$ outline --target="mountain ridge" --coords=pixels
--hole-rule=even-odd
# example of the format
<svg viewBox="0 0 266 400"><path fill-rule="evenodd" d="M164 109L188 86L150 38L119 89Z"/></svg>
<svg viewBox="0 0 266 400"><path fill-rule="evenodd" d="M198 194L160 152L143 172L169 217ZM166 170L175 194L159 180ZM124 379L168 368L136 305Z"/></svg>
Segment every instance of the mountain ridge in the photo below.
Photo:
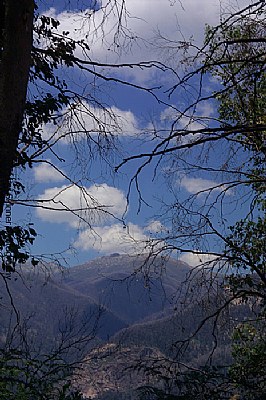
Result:
<svg viewBox="0 0 266 400"><path fill-rule="evenodd" d="M30 330L39 336L39 342L47 351L56 344L57 336L60 332L57 317L75 324L74 329L88 319L87 333L93 332L94 323L96 323L95 340L87 349L83 357L84 370L88 375L96 373L95 381L89 376L75 378L77 386L82 389L84 395L90 393L98 400L112 399L134 399L135 384L142 385L145 381L142 372L137 373L133 372L133 381L130 370L123 375L123 371L128 362L138 367L139 363L148 362L145 356L150 355L156 360L172 360L172 344L195 330L201 318L203 318L200 291L190 291L185 285L192 270L187 264L170 258L166 260L162 258L148 259L146 254L136 258L115 253L69 268L62 273L57 271L49 276L27 268L22 276L26 283L28 277L28 288L15 275L11 276L9 283L14 302L20 306L21 316L36 314L30 321ZM189 349L189 355L185 360L195 365L206 362L206 354L211 351L213 344L211 335L205 336L204 331L195 337ZM9 322L8 315L3 309L0 316L0 343L5 337L5 330ZM224 360L229 353L226 340L218 349L220 359ZM209 289L203 288L201 297L207 293ZM131 387L128 395L127 385L130 381ZM0 286L1 294L4 287L1 281ZM87 360L93 363L86 368ZM105 391L100 390L102 385L106 387ZM106 373L111 379L105 379ZM64 315L64 310L71 314ZM7 311L11 310L10 303Z"/></svg>

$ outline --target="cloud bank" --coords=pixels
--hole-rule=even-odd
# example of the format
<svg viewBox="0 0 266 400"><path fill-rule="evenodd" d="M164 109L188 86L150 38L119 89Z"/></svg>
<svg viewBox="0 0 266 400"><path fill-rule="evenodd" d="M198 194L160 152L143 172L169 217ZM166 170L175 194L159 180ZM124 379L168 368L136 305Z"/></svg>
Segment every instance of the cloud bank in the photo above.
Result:
<svg viewBox="0 0 266 400"><path fill-rule="evenodd" d="M47 188L39 197L38 200L37 216L44 221L54 223L64 223L75 229L81 226L102 224L113 219L121 219L126 212L127 208L127 201L122 191L114 187L109 186L105 183L100 185L93 185L87 188L80 188L75 185Z"/></svg>
<svg viewBox="0 0 266 400"><path fill-rule="evenodd" d="M95 250L103 254L114 252L134 254L149 250L153 246L159 246L152 237L157 235L165 229L159 221L153 220L146 226L142 227L130 222L126 224L122 221L127 211L127 201L123 192L117 188L109 186L105 183L100 185L93 185L90 187L82 189L74 185L48 188L39 196L39 208L37 208L37 214L40 219L47 222L67 225L71 229L78 229L78 236L74 243L75 247L84 251Z"/></svg>
<svg viewBox="0 0 266 400"><path fill-rule="evenodd" d="M198 254L191 252L192 253L188 252L187 253L183 253L179 258L179 260L184 262L188 264L189 266L194 267L199 267L206 263L210 263L214 262L217 258L217 257L211 254L206 253Z"/></svg>
<svg viewBox="0 0 266 400"><path fill-rule="evenodd" d="M54 168L49 164L45 163L43 163L33 168L34 177L36 182L39 183L61 182L65 180L65 178L59 171ZM49 158L47 161L50 162Z"/></svg>
<svg viewBox="0 0 266 400"><path fill-rule="evenodd" d="M95 12L89 9L81 11L71 11L57 12L55 8L47 9L44 15L60 20L59 32L69 32L69 37L78 40L83 39L89 46L88 58L110 64L117 62L132 63L157 59L162 55L161 61L165 61L165 55L168 51L162 38L170 38L172 45L179 40L189 40L193 37L198 45L204 37L204 28L206 23L215 24L219 22L220 0L188 0L184 1L156 0L149 1L139 0L131 0L125 2L126 15L121 20L121 28L117 30L117 25L119 9L114 6L114 1L104 0L101 7ZM126 74L136 80L150 79L151 71L139 71L139 69L132 69L127 72L120 70L118 74ZM85 57L81 49L77 53L77 57Z"/></svg>
<svg viewBox="0 0 266 400"><path fill-rule="evenodd" d="M199 178L194 178L184 177L183 179L182 177L180 184L188 193L193 194L205 194L218 192L219 193L223 192L228 195L232 195L232 191L224 184L221 184L212 180L205 179Z"/></svg>
<svg viewBox="0 0 266 400"><path fill-rule="evenodd" d="M135 254L145 250L148 246L150 240L149 236L145 233L144 229L137 225L130 223L126 226L121 224L114 224L110 226L102 226L94 227L93 230L89 229L80 232L78 238L74 244L78 249L87 250L93 249L102 253L107 254L113 252Z"/></svg>
<svg viewBox="0 0 266 400"><path fill-rule="evenodd" d="M67 144L74 141L75 142L83 140L88 136L93 137L98 135L105 136L133 136L139 133L140 131L138 120L132 112L128 110L122 110L114 106L105 108L94 107L85 102L79 103L73 103L62 110L62 117L58 120L57 125L51 124L44 125L42 129L42 135L45 140L59 141L63 144Z"/></svg>

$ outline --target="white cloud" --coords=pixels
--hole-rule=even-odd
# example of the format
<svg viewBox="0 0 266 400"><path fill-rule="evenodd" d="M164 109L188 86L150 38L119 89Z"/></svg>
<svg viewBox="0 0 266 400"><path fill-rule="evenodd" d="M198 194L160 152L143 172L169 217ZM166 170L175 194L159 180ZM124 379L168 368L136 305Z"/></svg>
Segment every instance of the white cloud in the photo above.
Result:
<svg viewBox="0 0 266 400"><path fill-rule="evenodd" d="M184 2L164 0L152 0L152 2L140 0L131 0L125 2L125 6L127 13L127 32L131 31L136 33L142 38L150 37L154 29L158 28L165 32L175 33L178 25L183 33L187 33L189 37L202 31L206 22L213 23L218 22L220 6L220 0L214 0L187 0ZM51 8L45 13L61 20L62 30L71 32L71 36L78 38L81 33L88 35L88 39L96 41L97 37L100 42L108 43L108 39L112 39L116 29L118 7L114 8L114 1L106 0L101 2L103 7L96 12L92 14L91 10L87 9L80 12L64 12L57 14L55 8ZM97 32L96 28L102 25L102 20L105 20L103 26L105 34L104 39L101 32ZM107 18L104 16L110 11ZM122 24L126 22L123 19Z"/></svg>
<svg viewBox="0 0 266 400"><path fill-rule="evenodd" d="M178 121L178 128L197 132L199 130L203 129L205 126L206 125L202 122L201 122L199 118L195 117L182 116ZM187 141L191 139L196 139L201 134L196 133L194 134L190 134L186 136Z"/></svg>
<svg viewBox="0 0 266 400"><path fill-rule="evenodd" d="M200 254L196 254L192 252L185 252L187 253L183 253L179 258L179 260L184 262L188 264L189 266L194 267L201 266L205 263L210 263L214 261L217 257L211 254L206 253Z"/></svg>
<svg viewBox="0 0 266 400"><path fill-rule="evenodd" d="M74 228L89 222L90 225L103 224L115 217L120 219L127 210L127 201L122 191L106 184L96 185L96 184L88 188L81 189L74 185L69 186L65 185L46 189L38 198L40 208L37 208L37 215L44 221L55 223L65 223Z"/></svg>
<svg viewBox="0 0 266 400"><path fill-rule="evenodd" d="M117 62L124 63L135 63L140 61L157 60L168 63L168 58L172 60L172 67L178 66L178 57L177 53L178 41L191 41L192 37L196 45L202 45L204 37L205 24L217 25L220 21L221 0L127 0L124 5L125 17L121 18L122 27L117 36L117 24L119 17L119 1L117 8L114 0L101 0L102 7L94 13L89 9L81 11L71 11L58 13L55 8L48 9L44 14L60 21L59 32L68 31L70 37L76 40L85 40L90 49L86 57L80 48L77 52L77 56L104 63L113 64ZM130 68L128 69L118 69L117 74L141 83L157 77L150 69L142 70L138 68ZM248 4L248 0L239 0L232 3L236 10ZM170 39L170 44L159 38L159 36ZM99 71L106 74L106 68ZM166 74L162 74L163 80ZM115 40L117 45L113 45Z"/></svg>
<svg viewBox="0 0 266 400"><path fill-rule="evenodd" d="M163 123L172 123L177 117L177 112L174 106L172 107L167 107L161 112L160 117L160 121Z"/></svg>
<svg viewBox="0 0 266 400"><path fill-rule="evenodd" d="M97 135L130 136L139 133L138 121L132 112L128 110L121 110L114 106L109 108L104 109L92 107L87 102L72 104L62 111L62 120L56 126L53 124L48 124L43 127L43 138L48 140L52 137L54 141L60 139L60 143L66 143L83 139L88 135L93 136Z"/></svg>
<svg viewBox="0 0 266 400"><path fill-rule="evenodd" d="M147 232L154 233L158 234L166 231L166 230L165 226L159 221L157 220L153 220L145 227L145 231Z"/></svg>
<svg viewBox="0 0 266 400"><path fill-rule="evenodd" d="M87 229L80 232L78 238L74 244L78 248L85 250L93 249L104 254L114 252L134 254L147 250L149 243L149 237L145 234L143 229L136 225L129 223L127 227L120 224L115 224L110 226L96 227L92 229Z"/></svg>
<svg viewBox="0 0 266 400"><path fill-rule="evenodd" d="M129 222L126 226L119 222L113 223L114 218L121 219L127 211L127 202L123 192L106 184L90 186L82 190L76 186L69 186L65 185L46 189L39 197L39 204L40 208L37 208L37 215L44 221L54 223L64 223L75 229L80 228L77 240L75 241L74 246L85 251L92 249L104 254L115 252L133 254L149 251L151 247L158 248L161 242L156 242L151 237L153 233L160 233L164 228L160 222L155 220L151 221L145 228Z"/></svg>
<svg viewBox="0 0 266 400"><path fill-rule="evenodd" d="M208 102L204 102L199 104L195 113L191 116L178 113L174 106L170 107L166 107L160 114L160 120L162 124L166 125L166 127L170 128L175 120L175 129L189 130L196 131L205 128L209 122L209 118L215 114L215 110L212 104ZM194 140L201 135L197 133L191 133L182 138L183 142Z"/></svg>
<svg viewBox="0 0 266 400"><path fill-rule="evenodd" d="M182 187L188 192L192 194L196 194L202 192L220 192L224 191L228 195L232 194L232 192L229 188L228 190L225 184L220 184L212 180L210 180L199 178L193 178L183 177L180 182L181 187Z"/></svg>
<svg viewBox="0 0 266 400"><path fill-rule="evenodd" d="M214 24L219 22L220 0L188 0L184 1L154 0L134 0L126 1L125 5L127 14L126 19L121 21L125 29L120 29L120 40L116 36L119 46L112 46L117 30L118 8L114 7L114 1L106 0L102 2L103 7L92 14L89 9L78 12L74 11L57 13L54 7L45 12L45 15L58 19L61 23L59 28L61 32L68 31L73 39L86 39L90 48L88 58L108 63L113 63L117 61L130 63L140 61L157 59L159 55L164 53L164 49L159 49L155 42L156 32L161 32L164 37L170 38L172 42L180 40L189 39L193 36L198 44L203 39L205 23ZM138 68L127 70L126 74L138 80L149 79L151 71L140 71ZM84 57L80 50L77 55ZM124 70L120 70L119 74L125 74ZM109 15L106 19L104 14ZM136 40L137 36L141 40Z"/></svg>
<svg viewBox="0 0 266 400"><path fill-rule="evenodd" d="M49 164L45 163L41 163L41 164L33 168L34 177L36 182L40 183L55 182L60 182L65 180L64 176L57 170L54 168Z"/></svg>
<svg viewBox="0 0 266 400"><path fill-rule="evenodd" d="M39 197L37 212L38 217L47 222L56 223L64 223L75 229L79 228L79 235L73 246L86 251L92 249L104 254L115 252L133 254L150 251L152 245L156 250L161 242L151 238L154 233L160 233L165 229L159 221L153 219L145 228L129 222L126 226L119 222L113 223L115 219L121 219L127 211L127 201L122 191L104 184L99 185L94 185L88 188L81 189L75 185L69 186L65 185L46 189Z"/></svg>
<svg viewBox="0 0 266 400"><path fill-rule="evenodd" d="M216 110L213 104L212 104L208 101L206 101L203 103L198 104L197 109L197 115L203 117L209 117L213 116L216 112Z"/></svg>

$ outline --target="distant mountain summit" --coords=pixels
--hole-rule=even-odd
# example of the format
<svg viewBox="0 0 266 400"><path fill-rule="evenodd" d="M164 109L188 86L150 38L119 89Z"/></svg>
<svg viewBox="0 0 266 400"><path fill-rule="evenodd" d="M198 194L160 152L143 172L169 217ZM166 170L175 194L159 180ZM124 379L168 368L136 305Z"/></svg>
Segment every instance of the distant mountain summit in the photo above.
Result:
<svg viewBox="0 0 266 400"><path fill-rule="evenodd" d="M10 274L7 280L10 296L6 292L4 281L0 281L0 288L2 296L2 306L0 316L0 334L5 332L10 322L10 313L14 318L17 311L21 320L28 319L31 327L42 336L45 331L45 337L50 340L54 337L60 328L60 322L66 309L75 311L77 322L93 314L97 319L101 313L101 320L97 334L102 340L106 340L120 330L135 322L155 317L169 308L171 303L171 297L178 288L189 270L188 265L170 259L165 262L163 259L149 260L147 256L135 257L114 253L65 270L63 274L56 271L48 277L36 268L22 268L20 274Z"/></svg>
<svg viewBox="0 0 266 400"><path fill-rule="evenodd" d="M153 317L157 314L164 312L171 306L174 294L179 290L180 286L185 280L191 268L186 264L172 259L164 260L163 258L149 259L148 255L144 255L136 257L114 253L109 256L105 256L81 265L69 269L65 277L64 282L67 286L85 295L89 296L96 302L101 304L121 319L127 324L131 324L144 319Z"/></svg>

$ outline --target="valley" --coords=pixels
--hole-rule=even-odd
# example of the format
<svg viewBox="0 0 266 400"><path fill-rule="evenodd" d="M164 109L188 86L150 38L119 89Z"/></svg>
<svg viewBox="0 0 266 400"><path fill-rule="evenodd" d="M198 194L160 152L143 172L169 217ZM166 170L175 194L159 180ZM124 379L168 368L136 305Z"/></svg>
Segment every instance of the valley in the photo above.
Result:
<svg viewBox="0 0 266 400"><path fill-rule="evenodd" d="M73 380L75 387L82 391L84 398L107 399L137 399L142 388L151 385L159 390L166 390L167 380L180 372L180 359L185 371L188 366L194 368L212 364L223 366L231 361L230 341L233 327L250 313L250 307L246 305L237 306L222 310L218 318L214 317L210 318L198 329L204 319L212 314L225 300L226 294L219 282L208 286L199 283L198 276L187 264L171 259L146 260L145 255L137 258L115 253L63 271L57 271L50 274L28 267L18 275L10 275L7 280L9 293L0 315L1 329L0 335L2 347L8 342L17 324L24 327L23 335L31 351L37 355L58 353L65 363L77 363ZM13 335L13 346L21 339ZM1 294L6 290L1 281Z"/></svg>

